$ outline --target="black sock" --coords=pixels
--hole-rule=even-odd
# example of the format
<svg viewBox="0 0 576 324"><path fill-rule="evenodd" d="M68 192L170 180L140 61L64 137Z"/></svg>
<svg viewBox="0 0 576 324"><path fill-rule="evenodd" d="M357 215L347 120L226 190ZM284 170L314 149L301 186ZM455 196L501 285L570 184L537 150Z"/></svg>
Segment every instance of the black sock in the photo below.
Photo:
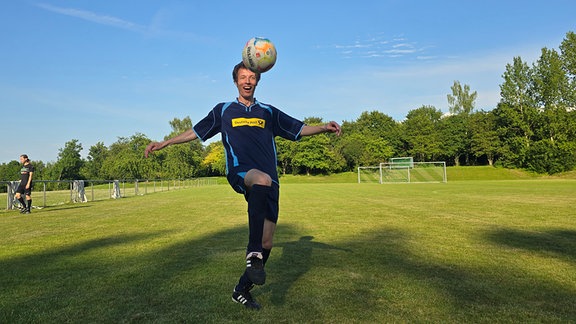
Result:
<svg viewBox="0 0 576 324"><path fill-rule="evenodd" d="M271 251L271 249L263 249L263 253L262 251L263 257L263 264L265 265L270 255Z"/></svg>
<svg viewBox="0 0 576 324"><path fill-rule="evenodd" d="M30 210L32 205L32 199L28 200L27 201L27 209Z"/></svg>
<svg viewBox="0 0 576 324"><path fill-rule="evenodd" d="M261 185L253 185L250 193L248 199L249 234L249 240L247 250L247 252L262 252L262 241L264 222L266 214L268 211L268 200L269 194L272 190L272 187Z"/></svg>
<svg viewBox="0 0 576 324"><path fill-rule="evenodd" d="M23 198L21 197L19 198L18 199L18 200L20 203L22 207L22 208L26 208L26 204Z"/></svg>
<svg viewBox="0 0 576 324"><path fill-rule="evenodd" d="M240 292L245 290L253 284L248 277L248 276L245 270L242 276L241 276L237 285L235 288L235 290Z"/></svg>

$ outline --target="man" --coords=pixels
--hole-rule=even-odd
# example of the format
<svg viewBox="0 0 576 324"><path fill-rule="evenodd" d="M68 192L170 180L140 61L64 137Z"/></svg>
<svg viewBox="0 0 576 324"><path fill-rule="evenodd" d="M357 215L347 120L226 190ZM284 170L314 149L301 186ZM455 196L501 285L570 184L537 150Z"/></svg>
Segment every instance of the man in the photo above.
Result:
<svg viewBox="0 0 576 324"><path fill-rule="evenodd" d="M340 135L341 131L339 124L333 121L321 126L311 126L291 117L274 107L257 101L254 96L261 75L251 71L245 67L243 63L238 63L233 70L233 79L238 91L238 96L235 101L217 104L206 117L196 124L193 128L162 142L149 143L145 151L146 158L152 152L162 149L168 145L184 143L197 139L204 141L220 133L226 154L226 166L227 180L235 191L244 195L248 205L249 240L246 252L246 269L235 288L232 297L234 301L243 304L248 308L257 310L261 307L252 297L250 291L254 285L263 285L267 276L263 268L271 252L278 214L279 182L277 172L277 159L274 138L278 136L295 141L303 137L328 132Z"/></svg>
<svg viewBox="0 0 576 324"><path fill-rule="evenodd" d="M22 154L20 157L20 163L23 165L20 171L21 175L21 179L18 187L15 194L15 198L19 201L22 207L21 209L21 213L26 214L30 214L31 210L32 202L31 195L33 188L33 184L32 180L33 178L34 168L26 154ZM25 195L27 201L24 201L22 195Z"/></svg>

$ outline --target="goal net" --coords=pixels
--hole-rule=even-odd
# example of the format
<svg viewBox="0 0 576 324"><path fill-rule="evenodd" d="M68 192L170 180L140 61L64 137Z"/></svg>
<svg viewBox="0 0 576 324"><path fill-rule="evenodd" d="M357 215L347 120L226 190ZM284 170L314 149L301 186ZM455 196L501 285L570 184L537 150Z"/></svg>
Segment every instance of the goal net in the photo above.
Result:
<svg viewBox="0 0 576 324"><path fill-rule="evenodd" d="M358 167L358 183L434 183L447 182L446 169L446 162L421 162L403 161L401 162L391 162L381 163L377 166L366 166Z"/></svg>

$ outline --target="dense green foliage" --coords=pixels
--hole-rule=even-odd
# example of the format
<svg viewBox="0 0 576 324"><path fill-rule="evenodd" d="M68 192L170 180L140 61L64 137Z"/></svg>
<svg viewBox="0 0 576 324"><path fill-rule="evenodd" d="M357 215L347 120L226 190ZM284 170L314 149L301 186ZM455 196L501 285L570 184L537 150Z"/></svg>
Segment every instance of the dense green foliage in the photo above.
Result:
<svg viewBox="0 0 576 324"><path fill-rule="evenodd" d="M343 134L339 139L329 133L307 137L296 143L281 139L277 139L278 167L280 174L327 174L354 170L359 166L376 165L392 157L411 156L417 161L445 161L450 165L499 165L510 168L521 168L540 173L552 174L573 170L576 166L576 34L568 31L558 50L543 48L539 59L530 66L519 57L513 58L513 63L507 65L502 78L500 103L490 111L474 111L476 92L470 92L470 87L455 81L447 98L449 113L444 114L439 108L427 105L411 110L403 121L396 121L379 111L365 111L354 121L342 122ZM156 153L149 159L142 159L144 148L151 140L141 133L128 138L120 138L108 148L102 142L90 147L87 159L81 159L82 145L74 139L66 143L60 151L56 162L45 165L40 161L33 161L37 168L37 179L118 179L151 178L184 178L225 174L225 164L222 143L216 142L204 147L198 140L188 144L173 146ZM11 163L0 165L0 180L17 180L18 173L13 171L17 166ZM192 127L192 121L187 117L182 120L176 119L170 122L173 130L169 137ZM304 121L311 125L325 123L321 118L309 117Z"/></svg>

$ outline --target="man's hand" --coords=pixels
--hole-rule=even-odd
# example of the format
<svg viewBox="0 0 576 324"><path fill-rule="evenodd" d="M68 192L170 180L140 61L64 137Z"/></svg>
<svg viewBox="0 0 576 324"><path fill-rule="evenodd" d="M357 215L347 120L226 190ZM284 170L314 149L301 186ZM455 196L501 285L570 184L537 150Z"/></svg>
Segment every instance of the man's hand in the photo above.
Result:
<svg viewBox="0 0 576 324"><path fill-rule="evenodd" d="M162 143L156 142L150 142L152 143L148 144L145 150L144 154L147 159L148 157L151 152L159 150L163 148L164 146L160 144Z"/></svg>
<svg viewBox="0 0 576 324"><path fill-rule="evenodd" d="M331 121L325 125L325 129L327 132L331 132L336 134L338 136L342 135L341 134L341 129L340 125L336 122L335 121Z"/></svg>

